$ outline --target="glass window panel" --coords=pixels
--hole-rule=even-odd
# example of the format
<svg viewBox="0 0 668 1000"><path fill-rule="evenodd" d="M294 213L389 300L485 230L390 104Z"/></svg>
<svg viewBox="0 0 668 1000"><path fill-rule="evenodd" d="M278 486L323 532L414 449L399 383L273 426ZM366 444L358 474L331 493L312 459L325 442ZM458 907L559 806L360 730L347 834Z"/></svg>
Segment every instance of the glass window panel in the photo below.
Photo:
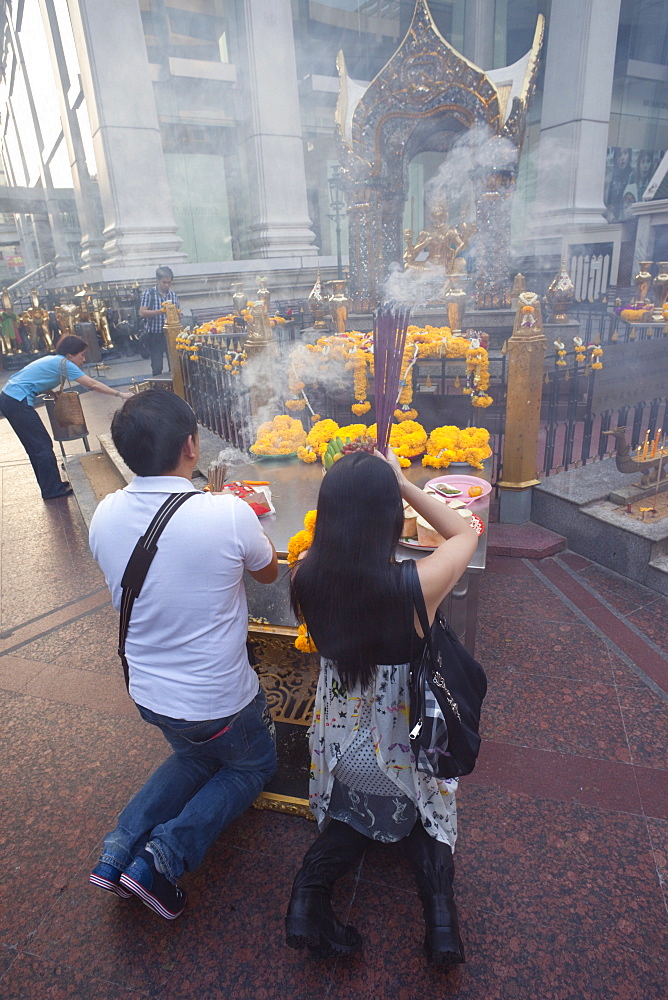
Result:
<svg viewBox="0 0 668 1000"><path fill-rule="evenodd" d="M23 55L35 105L43 142L43 149L50 151L56 141L61 128L59 107L49 50L39 7L38 0L26 0L20 36Z"/></svg>

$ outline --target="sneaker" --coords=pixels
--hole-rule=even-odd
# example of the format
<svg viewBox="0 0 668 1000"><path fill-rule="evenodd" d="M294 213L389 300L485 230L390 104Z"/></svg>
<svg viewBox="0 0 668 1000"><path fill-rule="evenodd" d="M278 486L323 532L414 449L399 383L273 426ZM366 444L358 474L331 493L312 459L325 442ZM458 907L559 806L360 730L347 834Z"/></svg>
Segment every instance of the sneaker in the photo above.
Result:
<svg viewBox="0 0 668 1000"><path fill-rule="evenodd" d="M174 919L180 915L186 905L186 893L167 879L165 875L156 870L153 857L146 849L141 849L133 862L120 876L120 881L122 885L140 898L144 904L166 919Z"/></svg>
<svg viewBox="0 0 668 1000"><path fill-rule="evenodd" d="M126 890L120 883L121 871L112 865L103 862L99 862L92 871L89 877L89 881L93 884L101 888L116 894L122 898L130 898L132 893Z"/></svg>

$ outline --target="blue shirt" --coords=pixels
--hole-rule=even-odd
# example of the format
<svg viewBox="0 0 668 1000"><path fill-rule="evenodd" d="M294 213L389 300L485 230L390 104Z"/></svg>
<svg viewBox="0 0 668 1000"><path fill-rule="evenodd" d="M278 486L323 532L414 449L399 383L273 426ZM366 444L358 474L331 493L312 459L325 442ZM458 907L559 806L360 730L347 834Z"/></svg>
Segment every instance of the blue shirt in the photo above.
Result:
<svg viewBox="0 0 668 1000"><path fill-rule="evenodd" d="M72 362L66 359L61 355L49 355L34 361L12 375L2 389L5 394L19 401L26 400L30 406L34 405L35 397L40 393L46 392L57 387L61 380L61 363L63 363L70 381L74 381L85 376L85 372Z"/></svg>
<svg viewBox="0 0 668 1000"><path fill-rule="evenodd" d="M152 310L157 310L161 309L164 303L168 301L173 303L178 308L180 308L179 300L176 294L171 290L165 295L159 292L157 286L147 289L143 292L140 306ZM160 314L162 315L145 318L146 329L148 333L159 333L163 331L166 318L165 314Z"/></svg>

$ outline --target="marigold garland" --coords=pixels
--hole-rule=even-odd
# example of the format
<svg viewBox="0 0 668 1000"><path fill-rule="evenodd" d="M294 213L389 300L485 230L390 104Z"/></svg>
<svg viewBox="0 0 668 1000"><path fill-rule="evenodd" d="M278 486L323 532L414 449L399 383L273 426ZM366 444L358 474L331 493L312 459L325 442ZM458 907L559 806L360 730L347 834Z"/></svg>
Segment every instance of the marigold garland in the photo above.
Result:
<svg viewBox="0 0 668 1000"><path fill-rule="evenodd" d="M298 626L298 633L294 643L296 649L302 652L317 652L317 647L308 633L307 627L305 623L303 623Z"/></svg>
<svg viewBox="0 0 668 1000"><path fill-rule="evenodd" d="M461 391L472 396L472 404L478 407L487 407L494 401L486 391L489 386L489 361L486 349L481 346L472 346L470 339L453 336L449 327L421 326L410 325L408 329L401 371L400 389L395 416L398 421L412 421L419 415L412 406L413 394L412 369L420 359L451 358L464 358L467 363L467 386ZM345 369L353 372L353 389L355 402L350 407L355 416L361 416L372 408L366 397L368 392L368 373L374 371L371 333L350 332L322 337L313 344L301 345L291 353L290 362L290 386L291 394L297 398L304 392L304 386L297 387L296 383L304 382L307 370L312 376L314 356L319 358L323 371L331 361L343 364Z"/></svg>
<svg viewBox="0 0 668 1000"><path fill-rule="evenodd" d="M288 565L292 568L296 565L301 554L309 549L314 538L317 510L309 510L304 517L304 528L291 537L288 543L287 554ZM301 623L298 628L298 633L294 643L295 647L302 652L317 652L316 647L308 633L306 623Z"/></svg>

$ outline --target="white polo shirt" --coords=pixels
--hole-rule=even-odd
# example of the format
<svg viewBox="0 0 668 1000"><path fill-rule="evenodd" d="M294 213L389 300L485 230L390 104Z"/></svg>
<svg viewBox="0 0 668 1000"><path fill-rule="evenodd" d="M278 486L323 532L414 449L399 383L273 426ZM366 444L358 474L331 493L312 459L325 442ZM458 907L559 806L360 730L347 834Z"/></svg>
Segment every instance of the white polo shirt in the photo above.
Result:
<svg viewBox="0 0 668 1000"><path fill-rule="evenodd" d="M175 512L158 541L158 549L140 595L134 603L125 650L130 668L130 694L136 703L168 717L196 721L228 717L240 711L256 696L259 686L257 675L248 662L246 646L248 612L243 579L244 568L256 572L271 563L272 547L252 509L237 497L201 494L187 501ZM90 547L107 580L115 609L120 609L122 576L136 543L170 493L194 491L193 483L179 476L136 477L127 487L105 497L96 510L90 526Z"/></svg>

